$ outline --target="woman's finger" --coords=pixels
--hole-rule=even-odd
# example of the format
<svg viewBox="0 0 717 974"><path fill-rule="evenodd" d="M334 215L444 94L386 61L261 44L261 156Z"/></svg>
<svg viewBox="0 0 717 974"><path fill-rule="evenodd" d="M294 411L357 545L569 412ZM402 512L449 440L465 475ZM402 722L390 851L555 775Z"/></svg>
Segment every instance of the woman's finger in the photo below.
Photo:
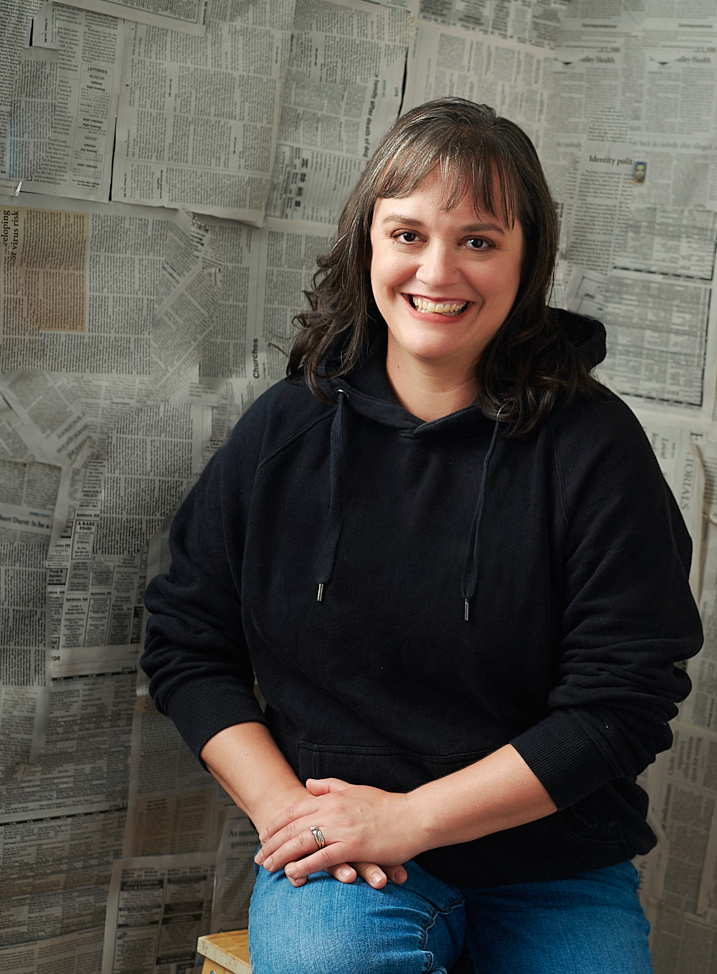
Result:
<svg viewBox="0 0 717 974"><path fill-rule="evenodd" d="M292 885L297 888L304 885L307 881L306 878L301 876L293 878L287 872L286 875ZM293 864L287 864L288 867Z"/></svg>
<svg viewBox="0 0 717 974"><path fill-rule="evenodd" d="M326 871L334 878L339 881L348 884L353 883L357 877L357 873L351 864L346 863L342 863L334 866L328 867Z"/></svg>
<svg viewBox="0 0 717 974"><path fill-rule="evenodd" d="M274 871L289 863L295 863L320 851L326 845L319 845L316 836L309 827L290 832L285 836L278 834L273 837L269 847L263 846L255 856L255 862L270 871Z"/></svg>
<svg viewBox="0 0 717 974"><path fill-rule="evenodd" d="M402 864L384 867L389 879L396 885L400 885L406 882L408 875L406 870Z"/></svg>
<svg viewBox="0 0 717 974"><path fill-rule="evenodd" d="M351 862L359 877L363 879L366 883L375 889L380 889L384 887L388 881L387 873L377 864L368 862Z"/></svg>
<svg viewBox="0 0 717 974"><path fill-rule="evenodd" d="M307 801L296 803L286 808L282 813L271 820L261 833L259 837L262 844L282 830L286 830L288 835L294 834L296 830L296 821L311 815L317 811L317 804L307 795Z"/></svg>
<svg viewBox="0 0 717 974"><path fill-rule="evenodd" d="M337 792L345 790L351 787L349 783L341 779L335 778L330 778L314 779L310 778L306 780L305 787L309 793L315 796L319 796L333 792Z"/></svg>
<svg viewBox="0 0 717 974"><path fill-rule="evenodd" d="M380 866L374 863L368 862L352 862L351 864L361 878L375 889L380 889L384 887L388 880L398 885L404 883L407 878L407 873L403 865Z"/></svg>

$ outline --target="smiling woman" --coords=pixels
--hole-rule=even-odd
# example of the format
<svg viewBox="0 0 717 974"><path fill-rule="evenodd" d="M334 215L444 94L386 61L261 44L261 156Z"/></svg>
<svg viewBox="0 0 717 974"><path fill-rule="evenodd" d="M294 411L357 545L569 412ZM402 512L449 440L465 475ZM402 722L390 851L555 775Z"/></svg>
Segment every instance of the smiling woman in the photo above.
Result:
<svg viewBox="0 0 717 974"><path fill-rule="evenodd" d="M649 974L650 960L632 857L655 844L636 777L671 742L669 722L690 686L680 662L698 651L700 622L689 588L690 539L646 438L631 411L590 374L606 351L602 324L548 306L557 242L555 211L534 147L522 130L487 107L449 97L408 111L386 134L347 202L332 251L321 259L289 360L288 376L251 406L177 513L170 534L171 568L149 584L145 666L155 702L257 827L261 841L250 913L250 951L254 974L447 974ZM267 706L262 710L254 693L255 677Z"/></svg>
<svg viewBox="0 0 717 974"><path fill-rule="evenodd" d="M371 249L370 279L373 297L388 329L386 370L396 396L409 411L423 419L434 419L469 405L475 398L475 370L481 353L508 317L520 287L522 260L522 230L518 219L505 224L489 211L475 209L472 197L466 193L447 209L446 184L435 170L409 195L399 200L381 198L376 201L370 235Z"/></svg>
<svg viewBox="0 0 717 974"><path fill-rule="evenodd" d="M290 376L302 376L319 399L327 396L318 375L343 374L356 365L367 342L384 326L373 289L375 212L392 199L396 216L406 212L398 203L437 187L437 210L463 209L471 225L485 222L506 234L518 229L522 248L519 287L502 323L475 362L474 392L485 416L502 416L504 435L520 438L539 424L563 395L600 396L601 388L589 373L593 365L559 315L548 306L558 244L556 210L533 144L519 127L487 107L454 97L427 103L404 114L382 140L350 196L341 217L336 243L329 254L320 258L314 285L307 293L311 309L296 316L302 327L293 345L288 370ZM431 415L453 405L450 395L432 397ZM505 303L511 295L512 283L506 282ZM426 413L425 396L420 396L420 413ZM595 354L599 354L600 336L594 335ZM481 232L480 237L490 242L491 235ZM446 387L434 382L435 392Z"/></svg>

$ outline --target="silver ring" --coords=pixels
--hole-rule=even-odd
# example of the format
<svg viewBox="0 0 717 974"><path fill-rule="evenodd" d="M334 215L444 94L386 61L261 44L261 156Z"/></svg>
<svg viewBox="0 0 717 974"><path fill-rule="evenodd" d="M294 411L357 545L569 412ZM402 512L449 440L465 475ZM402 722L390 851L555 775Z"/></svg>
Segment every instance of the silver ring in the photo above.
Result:
<svg viewBox="0 0 717 974"><path fill-rule="evenodd" d="M326 842L322 832L320 828L314 826L310 826L309 828L316 842L318 849L323 849L326 844Z"/></svg>

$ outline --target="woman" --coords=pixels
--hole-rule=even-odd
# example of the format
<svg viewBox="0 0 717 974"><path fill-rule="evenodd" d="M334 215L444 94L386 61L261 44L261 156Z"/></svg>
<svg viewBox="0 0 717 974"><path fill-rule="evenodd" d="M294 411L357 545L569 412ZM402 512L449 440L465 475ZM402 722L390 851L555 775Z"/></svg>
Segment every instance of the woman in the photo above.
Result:
<svg viewBox="0 0 717 974"><path fill-rule="evenodd" d="M259 831L258 874L249 918L254 974L355 971L565 972L644 974L650 970L646 923L636 896L636 872L628 860L655 844L636 777L672 739L667 724L690 685L677 663L698 652L701 628L688 586L690 539L648 444L630 410L589 375L605 351L601 324L546 307L557 247L555 211L535 150L524 132L486 107L449 97L409 111L385 136L346 205L333 251L321 261L289 362L288 376L250 408L173 521L171 571L151 582L146 599L151 615L144 661L154 699ZM267 702L264 713L253 696L254 675Z"/></svg>

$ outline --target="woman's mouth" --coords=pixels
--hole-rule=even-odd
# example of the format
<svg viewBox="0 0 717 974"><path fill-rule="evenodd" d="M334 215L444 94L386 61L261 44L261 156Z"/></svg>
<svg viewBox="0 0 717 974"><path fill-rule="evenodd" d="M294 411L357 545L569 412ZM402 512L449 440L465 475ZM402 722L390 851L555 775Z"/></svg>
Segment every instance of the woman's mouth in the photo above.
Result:
<svg viewBox="0 0 717 974"><path fill-rule="evenodd" d="M413 308L420 313L431 314L439 314L449 316L456 316L462 313L470 302L459 302L443 301L435 302L419 296L408 294L406 297Z"/></svg>

